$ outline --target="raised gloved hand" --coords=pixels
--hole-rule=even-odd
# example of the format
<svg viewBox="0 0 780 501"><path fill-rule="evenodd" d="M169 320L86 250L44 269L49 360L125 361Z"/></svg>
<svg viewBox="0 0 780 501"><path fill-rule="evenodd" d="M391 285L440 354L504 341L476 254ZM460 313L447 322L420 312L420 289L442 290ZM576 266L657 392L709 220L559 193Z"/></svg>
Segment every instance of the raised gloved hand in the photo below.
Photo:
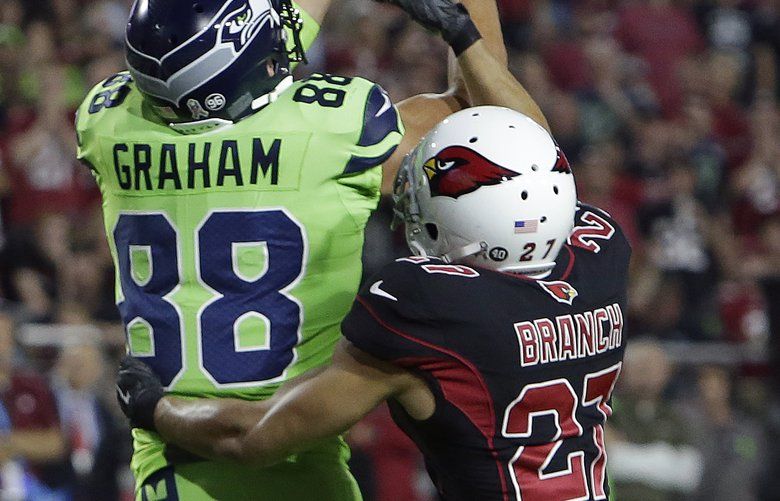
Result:
<svg viewBox="0 0 780 501"><path fill-rule="evenodd" d="M413 19L426 28L440 33L443 38L452 48L457 56L469 48L475 43L482 38L480 33L470 16L466 7L451 0L376 0L382 3L388 3L398 6L408 13Z"/></svg>
<svg viewBox="0 0 780 501"><path fill-rule="evenodd" d="M164 392L161 382L148 365L128 355L124 357L120 363L116 387L118 401L122 411L129 419L131 427L155 431L154 418L154 414L157 403L163 398Z"/></svg>

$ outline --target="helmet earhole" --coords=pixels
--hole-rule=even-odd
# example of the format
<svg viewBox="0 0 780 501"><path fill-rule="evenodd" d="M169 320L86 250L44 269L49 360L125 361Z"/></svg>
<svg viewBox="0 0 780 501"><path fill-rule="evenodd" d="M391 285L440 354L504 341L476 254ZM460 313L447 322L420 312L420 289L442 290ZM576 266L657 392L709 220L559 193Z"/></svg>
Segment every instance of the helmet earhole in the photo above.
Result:
<svg viewBox="0 0 780 501"><path fill-rule="evenodd" d="M521 194L522 201L523 200L527 200L528 196L528 192L527 191L523 191Z"/></svg>
<svg viewBox="0 0 780 501"><path fill-rule="evenodd" d="M438 240L439 233L436 225L431 223L426 223L425 227L429 235L432 240Z"/></svg>
<svg viewBox="0 0 780 501"><path fill-rule="evenodd" d="M542 218L541 216L540 222L542 223L546 222L547 218L548 217L544 216Z"/></svg>
<svg viewBox="0 0 780 501"><path fill-rule="evenodd" d="M531 168L533 172L538 171L538 165L534 164L533 164Z"/></svg>
<svg viewBox="0 0 780 501"><path fill-rule="evenodd" d="M470 139L469 142L472 143L472 144L477 142L478 140L478 138L476 137L474 137Z"/></svg>
<svg viewBox="0 0 780 501"><path fill-rule="evenodd" d="M559 190L557 186L553 186L553 191L556 195L559 194Z"/></svg>

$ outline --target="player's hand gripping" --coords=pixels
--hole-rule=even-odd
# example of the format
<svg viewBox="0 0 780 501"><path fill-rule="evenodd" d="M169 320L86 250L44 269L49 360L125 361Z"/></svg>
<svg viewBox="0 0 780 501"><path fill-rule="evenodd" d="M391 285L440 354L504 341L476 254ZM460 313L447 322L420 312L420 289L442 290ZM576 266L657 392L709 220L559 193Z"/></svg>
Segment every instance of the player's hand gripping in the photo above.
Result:
<svg viewBox="0 0 780 501"><path fill-rule="evenodd" d="M466 7L459 3L455 3L451 0L376 0L382 3L388 3L398 6L408 13L413 19L426 28L440 33L445 41L451 46L457 57L475 43L482 38Z"/></svg>
<svg viewBox="0 0 780 501"><path fill-rule="evenodd" d="M155 431L154 418L155 408L164 395L164 391L159 379L146 364L128 355L124 357L120 363L116 387L118 401L122 411L128 418L133 428L142 428Z"/></svg>

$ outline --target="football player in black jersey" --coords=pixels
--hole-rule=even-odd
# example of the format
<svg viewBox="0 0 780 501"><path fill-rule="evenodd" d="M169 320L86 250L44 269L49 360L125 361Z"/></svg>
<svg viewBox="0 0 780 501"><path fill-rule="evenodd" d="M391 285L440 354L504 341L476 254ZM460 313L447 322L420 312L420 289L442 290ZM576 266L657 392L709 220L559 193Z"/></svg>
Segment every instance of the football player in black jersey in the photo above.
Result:
<svg viewBox="0 0 780 501"><path fill-rule="evenodd" d="M483 107L460 111L435 128L408 157L396 180L395 211L404 224L412 255L387 265L360 293L342 327L344 336L330 367L288 385L268 401L187 401L163 396L158 382L141 363L128 358L120 373L120 387L132 397L128 415L155 428L166 441L201 456L270 464L349 428L383 401L388 401L394 420L422 451L430 474L443 500L599 500L609 496L603 426L612 411L609 402L623 359L629 245L615 221L606 212L577 202L571 166L546 130L525 115L503 108Z"/></svg>

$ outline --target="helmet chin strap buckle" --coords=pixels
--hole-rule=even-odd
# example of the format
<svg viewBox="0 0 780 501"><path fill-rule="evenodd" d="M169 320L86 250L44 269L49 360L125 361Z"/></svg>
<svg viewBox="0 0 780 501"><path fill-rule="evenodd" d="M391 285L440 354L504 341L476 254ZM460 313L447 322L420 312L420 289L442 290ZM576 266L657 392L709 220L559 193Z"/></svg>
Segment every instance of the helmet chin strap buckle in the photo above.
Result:
<svg viewBox="0 0 780 501"><path fill-rule="evenodd" d="M176 123L169 123L169 127L178 132L186 135L199 134L212 131L233 124L231 121L218 118L213 118L194 122Z"/></svg>
<svg viewBox="0 0 780 501"><path fill-rule="evenodd" d="M447 264L453 263L467 257L479 254L488 251L488 244L484 241L472 243L454 250L439 257Z"/></svg>
<svg viewBox="0 0 780 501"><path fill-rule="evenodd" d="M270 92L253 100L251 104L251 108L254 112L277 100L278 96L288 89L293 84L294 80L291 74L280 81L278 85Z"/></svg>
<svg viewBox="0 0 780 501"><path fill-rule="evenodd" d="M410 248L415 256L428 257L428 255L424 247L417 242L415 241L409 241L408 244Z"/></svg>

